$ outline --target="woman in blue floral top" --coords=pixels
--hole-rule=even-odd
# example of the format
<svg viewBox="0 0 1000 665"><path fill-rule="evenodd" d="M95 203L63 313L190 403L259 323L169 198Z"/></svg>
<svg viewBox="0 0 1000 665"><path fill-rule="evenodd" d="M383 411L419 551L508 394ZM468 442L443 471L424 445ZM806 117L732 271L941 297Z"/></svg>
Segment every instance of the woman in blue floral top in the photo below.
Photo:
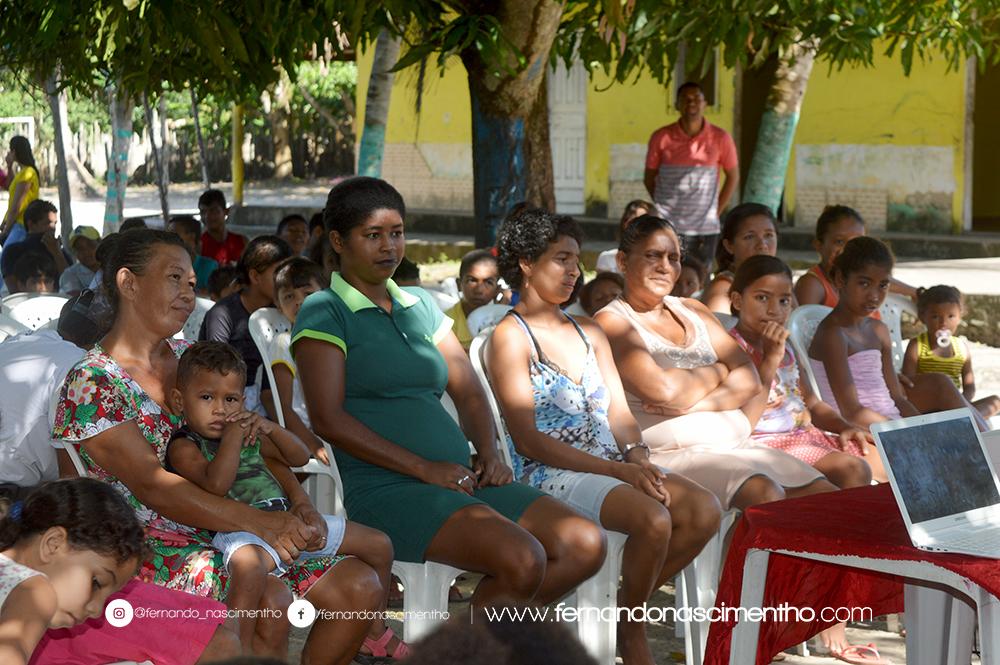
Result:
<svg viewBox="0 0 1000 665"><path fill-rule="evenodd" d="M498 261L504 278L521 296L510 315L499 324L491 338L488 355L491 378L508 428L517 478L547 492L609 529L626 534L619 606L639 607L665 582L687 565L718 530L721 511L717 499L704 488L651 463L637 424L629 411L607 339L599 327L588 319L574 320L559 307L571 298L579 273L581 234L575 220L531 208L506 221L500 232ZM626 665L653 664L643 622L623 620L619 625L619 650Z"/></svg>

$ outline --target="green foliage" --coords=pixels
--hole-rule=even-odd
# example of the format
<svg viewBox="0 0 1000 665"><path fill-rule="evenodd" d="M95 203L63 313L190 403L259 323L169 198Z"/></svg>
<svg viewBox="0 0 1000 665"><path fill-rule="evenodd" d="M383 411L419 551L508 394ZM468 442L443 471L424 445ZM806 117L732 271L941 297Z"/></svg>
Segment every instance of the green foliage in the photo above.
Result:
<svg viewBox="0 0 1000 665"><path fill-rule="evenodd" d="M21 0L14 11L0 11L0 30L3 46L0 50L0 66L19 72L27 81L42 81L59 67L61 84L86 93L95 93L114 81L133 93L157 94L163 89L182 90L193 85L201 98L213 94L226 101L254 100L268 85L278 80L278 64L291 73L311 52L312 44L338 43L335 24L350 3L333 0L290 2L283 0L63 0Z"/></svg>
<svg viewBox="0 0 1000 665"><path fill-rule="evenodd" d="M568 1L554 50L555 56L570 60L577 54L592 72L598 68L622 82L647 70L659 81L670 80L681 43L686 45L686 61L690 70L705 65L714 49L722 47L726 66L756 66L795 43L816 43L818 58L828 60L832 66L872 65L878 48L890 56L898 55L905 72L909 74L915 58L928 60L940 55L954 69L968 56L996 60L1000 55L1000 33L994 28L1000 20L1000 4L995 0L703 0L696 2L673 0L630 0L617 18L609 14L603 2Z"/></svg>

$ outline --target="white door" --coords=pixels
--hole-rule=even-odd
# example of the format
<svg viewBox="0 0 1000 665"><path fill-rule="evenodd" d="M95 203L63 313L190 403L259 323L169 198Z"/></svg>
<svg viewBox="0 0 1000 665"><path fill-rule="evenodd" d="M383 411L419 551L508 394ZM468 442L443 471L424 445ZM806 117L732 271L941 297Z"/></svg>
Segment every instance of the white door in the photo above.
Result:
<svg viewBox="0 0 1000 665"><path fill-rule="evenodd" d="M557 212L564 214L582 214L585 210L584 192L586 161L586 108L588 75L582 64L576 61L569 70L561 60L549 73L548 86L550 136Z"/></svg>

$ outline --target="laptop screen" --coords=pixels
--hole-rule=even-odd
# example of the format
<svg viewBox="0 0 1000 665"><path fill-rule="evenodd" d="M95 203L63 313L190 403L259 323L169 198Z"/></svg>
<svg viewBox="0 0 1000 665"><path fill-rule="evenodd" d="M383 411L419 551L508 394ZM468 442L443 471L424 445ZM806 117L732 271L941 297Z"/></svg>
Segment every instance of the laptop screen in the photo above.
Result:
<svg viewBox="0 0 1000 665"><path fill-rule="evenodd" d="M879 432L878 436L888 459L899 493L914 524L1000 503L1000 497L975 429L968 417Z"/></svg>

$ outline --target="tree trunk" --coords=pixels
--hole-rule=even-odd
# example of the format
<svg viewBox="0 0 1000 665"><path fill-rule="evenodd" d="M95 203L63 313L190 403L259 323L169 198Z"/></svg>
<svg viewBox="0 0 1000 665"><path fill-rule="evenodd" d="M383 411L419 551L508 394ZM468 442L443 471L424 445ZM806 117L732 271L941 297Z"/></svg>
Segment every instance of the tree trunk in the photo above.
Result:
<svg viewBox="0 0 1000 665"><path fill-rule="evenodd" d="M741 201L761 203L767 206L773 211L777 211L781 202L793 141L802 103L817 50L814 44L798 44L780 54L778 66L761 122L757 140Z"/></svg>
<svg viewBox="0 0 1000 665"><path fill-rule="evenodd" d="M156 173L156 180L161 206L161 212L165 226L169 220L169 207L164 182L162 166L161 152L156 143L156 128L158 123L155 122L151 105L149 103L147 95L143 94L143 103L147 129Z"/></svg>
<svg viewBox="0 0 1000 665"><path fill-rule="evenodd" d="M264 92L270 98L269 103L264 105L271 128L271 135L274 153L274 169L273 178L279 180L287 179L292 176L293 166L291 145L290 114L291 82L282 68L281 75L271 93Z"/></svg>
<svg viewBox="0 0 1000 665"><path fill-rule="evenodd" d="M525 161L527 172L527 185L525 199L531 204L554 212L556 207L552 153L550 139L550 128L547 80L550 70L546 66L543 80L527 120L526 131Z"/></svg>
<svg viewBox="0 0 1000 665"><path fill-rule="evenodd" d="M232 152L231 173L233 192L232 206L240 207L243 203L244 169L242 148L244 136L243 117L243 106L237 104L233 106L231 148Z"/></svg>
<svg viewBox="0 0 1000 665"><path fill-rule="evenodd" d="M194 88L191 88L191 95L192 113L201 166L203 188L207 190L211 188L211 180L209 176L207 157L207 152L205 146L204 139L200 123L197 94Z"/></svg>
<svg viewBox="0 0 1000 665"><path fill-rule="evenodd" d="M69 134L66 104L66 92L58 90L56 77L54 73L46 82L48 97L53 118L53 122L57 168L58 192L60 216L60 233L64 245L68 245L68 240L73 228L71 201L70 173L66 153L66 138Z"/></svg>
<svg viewBox="0 0 1000 665"><path fill-rule="evenodd" d="M461 54L468 73L472 111L474 201L476 220L476 246L483 247L494 245L499 226L511 207L528 196L528 181L538 188L540 201L555 201L548 131L544 131L544 145L527 146L527 141L537 136L538 113L547 121L547 94L544 112L536 106L545 80L549 56L562 13L562 4L551 0L534 0L530 8L517 0L499 0L494 13L504 33L523 54L528 65L512 74L493 75L490 66L482 60L478 49L470 48ZM531 168L545 163L549 166L546 173L535 174ZM536 113L536 121L532 124L528 117ZM542 151L550 153L546 158L540 157Z"/></svg>
<svg viewBox="0 0 1000 665"><path fill-rule="evenodd" d="M124 202L128 179L128 161L133 131L132 124L133 101L119 88L112 87L109 91L109 107L112 124L112 152L107 174L106 208L105 213L103 235L117 232L123 217Z"/></svg>
<svg viewBox="0 0 1000 665"><path fill-rule="evenodd" d="M165 94L161 94L159 101L159 110L160 160L158 166L159 186L164 218L164 229L169 221L169 204L168 200L170 179L170 146L168 138L168 130L167 126L168 114L166 98Z"/></svg>
<svg viewBox="0 0 1000 665"><path fill-rule="evenodd" d="M360 176L380 177L384 148L386 127L392 90L393 74L388 71L397 63L401 41L383 30L376 41L375 52L367 92L364 125L360 144L357 171Z"/></svg>

